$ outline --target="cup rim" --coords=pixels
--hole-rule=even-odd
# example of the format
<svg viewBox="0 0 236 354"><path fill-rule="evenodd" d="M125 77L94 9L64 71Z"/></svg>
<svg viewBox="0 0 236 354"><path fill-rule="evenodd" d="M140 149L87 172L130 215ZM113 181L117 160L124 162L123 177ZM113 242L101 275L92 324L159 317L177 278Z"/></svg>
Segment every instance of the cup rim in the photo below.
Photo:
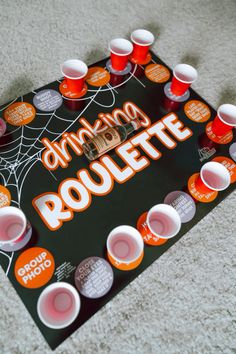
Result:
<svg viewBox="0 0 236 354"><path fill-rule="evenodd" d="M125 264L130 264L134 262L139 259L144 250L144 242L142 237L139 231L135 228L129 225L121 225L116 227L109 233L106 243L107 250L109 254L114 260L120 263ZM110 241L112 237L118 233L123 232L124 232L124 229L128 234L129 232L131 233L133 238L135 238L138 243L139 249L140 247L139 254L134 259L127 261L119 258L114 255L111 249L110 245Z"/></svg>
<svg viewBox="0 0 236 354"><path fill-rule="evenodd" d="M226 167L220 163L215 161L210 161L206 163L202 166L202 167L200 171L200 177L205 185L210 189L214 191L222 191L228 188L230 184L231 178L230 179L230 174ZM223 173L227 171L227 175L228 181L226 186L221 188L216 188L211 186L206 182L204 176L203 178L203 173L205 170L209 165L214 166L221 169Z"/></svg>
<svg viewBox="0 0 236 354"><path fill-rule="evenodd" d="M115 38L111 40L109 44L109 48L110 52L116 55L121 56L127 56L131 54L133 50L133 44L128 40L124 38ZM113 49L112 48L112 43L113 45L115 41L119 41L125 43L130 47L129 50L127 48L127 53L118 53Z"/></svg>
<svg viewBox="0 0 236 354"><path fill-rule="evenodd" d="M150 231L156 236L161 239L169 239L175 236L179 233L182 224L181 221L179 214L176 210L176 209L171 206L172 205L164 204L156 204L150 209L149 210L147 215L146 222ZM150 215L151 213L161 211L162 213L164 209L165 210L165 214L168 216L170 212L176 219L177 227L177 231L171 233L170 235L166 236L160 235L153 231L149 221Z"/></svg>
<svg viewBox="0 0 236 354"><path fill-rule="evenodd" d="M68 326L74 322L78 315L80 311L81 305L81 300L78 292L75 288L75 287L68 283L64 282L55 282L45 287L41 293L38 298L37 305L37 312L38 316L43 324L48 327L54 329L60 329L68 327ZM46 321L42 314L40 306L44 296L45 296L51 292L49 291L51 291L58 288L63 288L69 290L72 294L75 300L75 309L73 317L69 320L63 324L59 325L51 324Z"/></svg>
<svg viewBox="0 0 236 354"><path fill-rule="evenodd" d="M27 220L25 215L23 211L20 209L16 207L12 206L6 206L2 208L0 208L0 214L6 215L13 214L11 211L14 212L14 215L17 215L21 217L23 221L22 232L14 238L13 238L9 240L0 240L0 245L5 245L14 243L20 238L21 238L23 233L27 226Z"/></svg>
<svg viewBox="0 0 236 354"><path fill-rule="evenodd" d="M145 29L138 29L134 30L131 34L131 38L132 42L140 46L151 46L154 42L155 38L153 34L149 31ZM141 43L135 38L135 34L136 36L138 32L140 33L142 32L145 36L145 34L149 36L150 36L150 40L146 43Z"/></svg>
<svg viewBox="0 0 236 354"><path fill-rule="evenodd" d="M86 62L85 64L82 60L76 59L69 59L67 60L61 64L61 72L63 76L69 79L74 80L78 80L83 78L87 75L88 71L88 66L87 68ZM63 71L65 70L64 67L65 65L70 64L72 65L73 63L76 64L80 65L80 66L84 72L82 73L76 77L71 77L73 76L68 75Z"/></svg>
<svg viewBox="0 0 236 354"><path fill-rule="evenodd" d="M225 124L228 126L232 127L236 127L236 106L232 104L223 104L221 105L220 105L217 111L217 115L220 120ZM222 113L221 110L224 109L228 109L226 108L231 109L232 115L234 115L235 123L231 124L233 123L226 122L222 116L221 117Z"/></svg>
<svg viewBox="0 0 236 354"><path fill-rule="evenodd" d="M197 80L198 76L197 70L192 66L188 64L181 63L176 65L173 70L173 76L179 81L186 84L191 84L195 81ZM192 74L193 78L189 80L183 80L178 77L176 73L176 71L181 67L192 71Z"/></svg>

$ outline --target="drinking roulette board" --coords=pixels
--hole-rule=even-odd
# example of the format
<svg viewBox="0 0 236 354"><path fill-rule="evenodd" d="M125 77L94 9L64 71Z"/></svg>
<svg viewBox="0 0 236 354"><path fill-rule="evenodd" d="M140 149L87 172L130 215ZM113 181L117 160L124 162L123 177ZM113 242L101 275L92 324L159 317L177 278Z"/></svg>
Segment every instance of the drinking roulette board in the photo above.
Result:
<svg viewBox="0 0 236 354"><path fill-rule="evenodd" d="M235 189L236 174L234 133L230 133L222 139L209 135L209 127L217 112L193 90L189 89L189 99L179 103L165 97L164 86L172 79L172 72L160 58L151 52L151 61L144 65L129 64L123 74L112 72L107 58L90 66L82 97L69 92L62 78L5 104L0 108L1 116L6 122L7 130L0 140L0 207L8 205L19 207L23 210L32 227L32 236L28 244L20 251L0 250L0 264L51 348L55 348L176 242L219 203ZM145 244L143 261L135 270L122 271L113 267L114 281L110 291L100 298L92 299L81 295L81 308L78 317L69 327L62 329L50 329L41 322L37 313L37 301L43 289L52 282L64 281L74 285L76 266L88 257L100 257L106 259L106 239L112 229L120 225L130 225L136 228L138 217L158 203L172 204L180 213L182 224L179 234L161 245L153 246ZM84 155L81 146L88 139L110 126L127 123L136 118L140 119L142 127L115 149L90 164ZM191 189L190 177L199 172L204 163L213 160L220 162L227 167L231 175L231 184L225 191L208 195L202 195Z"/></svg>

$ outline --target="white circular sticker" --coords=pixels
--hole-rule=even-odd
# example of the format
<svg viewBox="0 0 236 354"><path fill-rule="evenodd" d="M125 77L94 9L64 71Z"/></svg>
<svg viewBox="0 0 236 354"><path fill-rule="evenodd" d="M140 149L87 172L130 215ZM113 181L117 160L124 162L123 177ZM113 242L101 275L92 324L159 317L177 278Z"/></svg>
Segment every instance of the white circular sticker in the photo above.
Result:
<svg viewBox="0 0 236 354"><path fill-rule="evenodd" d="M168 204L175 208L178 213L179 213L181 220L182 224L188 222L193 219L194 216L196 212L196 205L192 197L186 193L182 191L174 191L170 193L165 197L164 202L166 204Z"/></svg>
<svg viewBox="0 0 236 354"><path fill-rule="evenodd" d="M78 290L81 294L88 298L94 299L99 298L103 296L108 293L112 286L114 278L112 267L110 265L105 259L98 257L89 257L82 261L78 266L76 270L75 277L75 283Z"/></svg>
<svg viewBox="0 0 236 354"><path fill-rule="evenodd" d="M34 106L38 109L42 111L47 112L53 111L57 109L61 106L63 101L62 97L60 93L54 90L50 89L45 89L41 91L40 91L34 96L33 101Z"/></svg>
<svg viewBox="0 0 236 354"><path fill-rule="evenodd" d="M232 144L229 149L229 153L232 159L236 162L236 142Z"/></svg>

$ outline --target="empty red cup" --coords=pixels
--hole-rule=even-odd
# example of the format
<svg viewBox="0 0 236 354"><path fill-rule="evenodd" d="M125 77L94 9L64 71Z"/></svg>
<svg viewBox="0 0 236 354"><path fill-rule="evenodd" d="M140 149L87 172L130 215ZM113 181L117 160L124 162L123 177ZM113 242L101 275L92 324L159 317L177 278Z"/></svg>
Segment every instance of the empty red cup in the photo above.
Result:
<svg viewBox="0 0 236 354"><path fill-rule="evenodd" d="M197 190L204 194L210 193L214 191L222 191L226 189L227 189L230 184L230 174L226 167L220 163L212 161L204 164L200 170L200 174L195 183L195 186Z"/></svg>
<svg viewBox="0 0 236 354"><path fill-rule="evenodd" d="M236 106L231 104L223 104L218 108L217 115L214 120L212 126L212 130L214 134L218 136L222 136L229 132L230 131L235 127L236 127Z"/></svg>
<svg viewBox="0 0 236 354"><path fill-rule="evenodd" d="M127 65L129 57L133 50L133 46L131 42L125 39L121 38L117 38L112 40L109 44L109 49L111 53L111 64L113 69L119 71L121 71L125 69Z"/></svg>
<svg viewBox="0 0 236 354"><path fill-rule="evenodd" d="M88 69L87 65L82 61L80 60L75 59L71 59L66 61L61 65L61 71L65 79L66 84L69 91L73 93L78 93L82 91L84 84L85 76L87 75Z"/></svg>
<svg viewBox="0 0 236 354"><path fill-rule="evenodd" d="M185 93L193 82L197 79L198 73L197 75L197 70L191 66L187 64L180 64L176 65L173 71L173 78L171 83L170 90L173 94L177 96L181 96L185 94Z"/></svg>
<svg viewBox="0 0 236 354"><path fill-rule="evenodd" d="M133 50L132 57L135 61L140 62L144 61L146 58L148 54L150 47L153 43L155 38L154 39L154 35L150 32L144 29L138 29L134 31L133 31L131 35L131 39L133 43Z"/></svg>

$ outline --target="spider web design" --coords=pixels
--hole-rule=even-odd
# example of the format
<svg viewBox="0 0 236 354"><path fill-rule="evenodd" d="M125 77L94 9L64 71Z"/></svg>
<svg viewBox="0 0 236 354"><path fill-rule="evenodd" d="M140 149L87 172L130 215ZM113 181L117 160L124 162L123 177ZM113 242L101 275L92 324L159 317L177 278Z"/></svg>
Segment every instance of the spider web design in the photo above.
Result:
<svg viewBox="0 0 236 354"><path fill-rule="evenodd" d="M135 73L137 69L137 65L135 65L132 71L124 81L116 86L111 86L109 83L105 86L88 90L88 96L78 99L73 99L73 101L80 101L85 100L85 107L75 118L71 119L61 117L56 113L61 108L49 113L37 112L33 121L26 125L18 127L11 126L7 132L0 138L0 183L10 190L12 198L11 205L21 208L21 203L23 188L28 175L31 170L38 162L42 163L41 155L45 147L40 139L47 138L52 142L56 141L75 124L91 104L93 103L104 108L108 108L113 107L116 101L115 95L118 94L117 88L123 85L133 77L145 88L144 84L136 78ZM0 254L6 257L8 261L6 272L8 275L15 252L7 253L0 250ZM24 95L12 101L0 109L0 116L2 116L5 109L15 102L24 102ZM108 96L111 100L109 104L105 104L99 101L99 93L108 93ZM55 180L56 178L51 171L47 170ZM32 96L38 93L32 90ZM58 126L60 126L60 131L57 131ZM104 94L101 99L104 101ZM62 79L58 80L59 84ZM61 96L65 99L68 98Z"/></svg>

